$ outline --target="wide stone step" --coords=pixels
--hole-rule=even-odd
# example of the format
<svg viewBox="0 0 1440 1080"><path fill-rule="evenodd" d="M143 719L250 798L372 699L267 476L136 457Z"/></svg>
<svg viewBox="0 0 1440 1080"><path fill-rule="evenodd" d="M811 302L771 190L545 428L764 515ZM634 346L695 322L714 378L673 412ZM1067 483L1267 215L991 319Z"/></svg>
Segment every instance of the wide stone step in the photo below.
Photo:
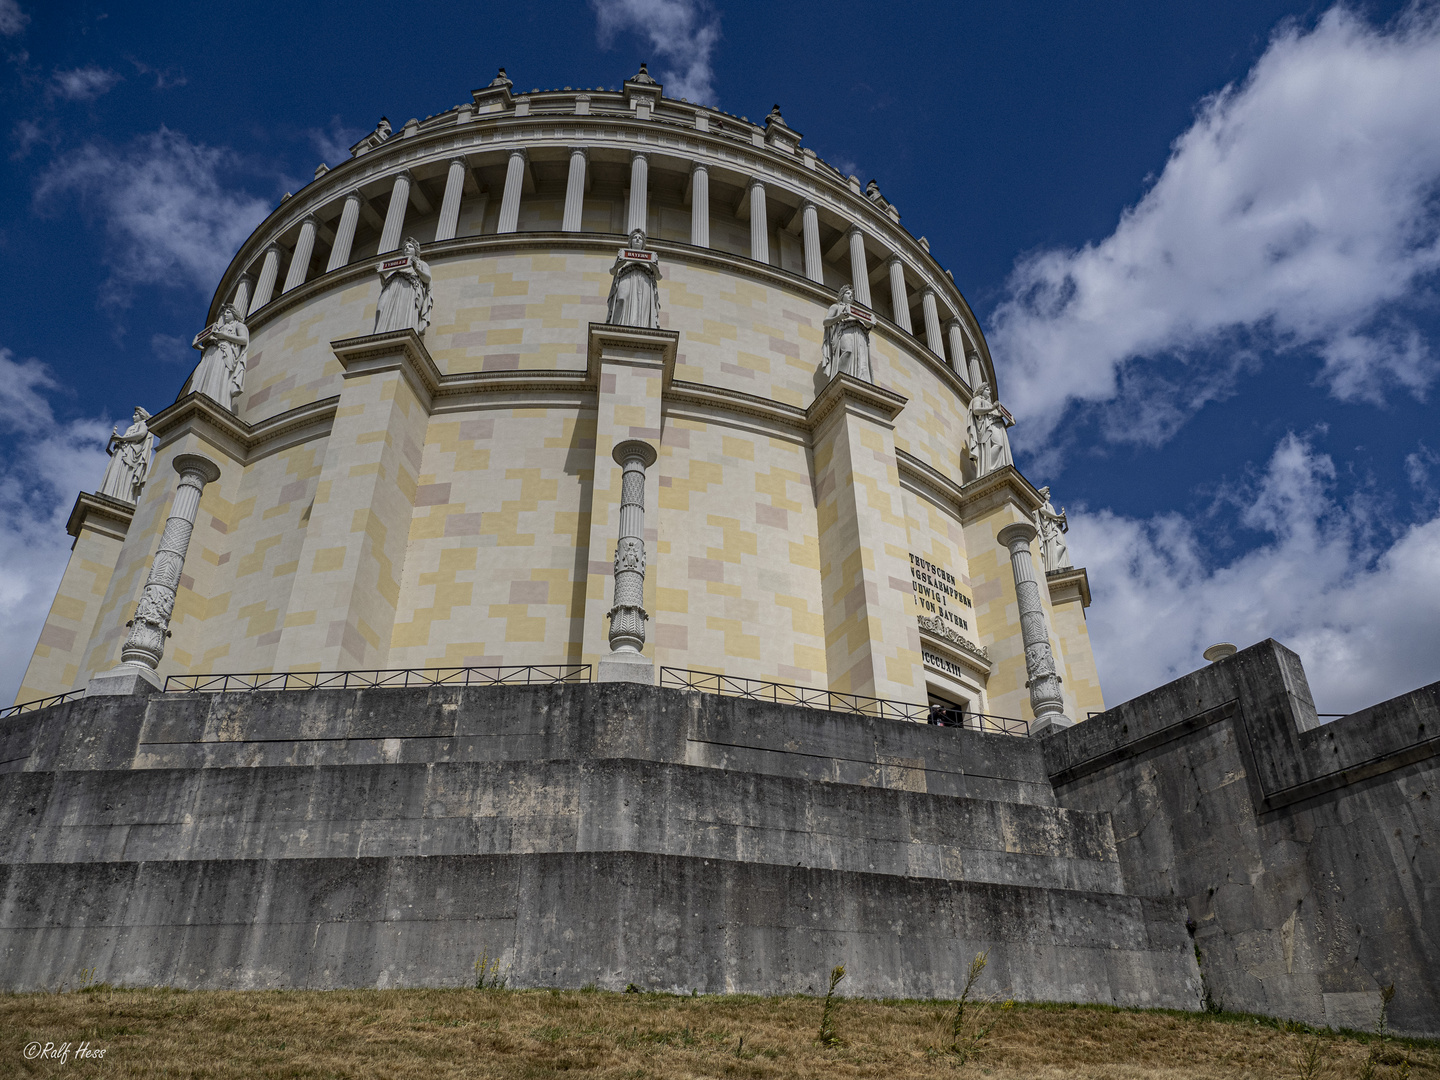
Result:
<svg viewBox="0 0 1440 1080"><path fill-rule="evenodd" d="M846 871L1111 893L1125 891L1108 814L673 764L615 759L421 763L378 765L35 772L13 775L0 787L0 819L16 826L0 834L0 861L61 863L226 859L310 859L628 851Z"/></svg>

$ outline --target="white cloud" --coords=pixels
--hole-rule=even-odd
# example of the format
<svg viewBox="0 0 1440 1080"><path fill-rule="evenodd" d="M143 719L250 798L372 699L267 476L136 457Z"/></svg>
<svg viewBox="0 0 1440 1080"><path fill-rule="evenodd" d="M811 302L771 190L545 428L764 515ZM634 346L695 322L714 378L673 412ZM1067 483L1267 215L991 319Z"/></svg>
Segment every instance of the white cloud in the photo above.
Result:
<svg viewBox="0 0 1440 1080"><path fill-rule="evenodd" d="M106 93L123 79L119 73L93 65L80 68L54 71L47 92L49 96L71 101L90 101Z"/></svg>
<svg viewBox="0 0 1440 1080"><path fill-rule="evenodd" d="M1143 521L1104 511L1071 513L1071 551L1087 563L1094 596L1089 628L1108 704L1116 704L1204 665L1200 652L1214 642L1230 641L1244 647L1271 636L1301 655L1320 712L1349 712L1440 679L1440 505L1430 506L1427 517L1391 538L1366 499L1339 502L1333 493L1336 466L1303 438L1290 434L1279 443L1262 477L1224 492L1223 502L1242 507L1240 524L1265 536L1260 545L1226 563L1218 559L1196 524L1170 512Z"/></svg>
<svg viewBox="0 0 1440 1080"><path fill-rule="evenodd" d="M306 132L312 144L320 155L323 162L330 164L347 161L350 156L350 148L368 131L345 127L339 115L332 117L328 129L313 128Z"/></svg>
<svg viewBox="0 0 1440 1080"><path fill-rule="evenodd" d="M30 20L30 16L22 10L16 0L0 0L0 35L7 36L13 36L22 32Z"/></svg>
<svg viewBox="0 0 1440 1080"><path fill-rule="evenodd" d="M1019 260L993 321L990 342L1003 370L1005 399L1042 437L1048 434L1073 402L1108 403L1104 427L1108 438L1159 443L1207 401L1227 395L1238 368L1258 364L1261 352L1275 350L1294 364L1308 364L1338 398L1378 400L1394 385L1423 396L1440 364L1405 315L1440 264L1440 6L1413 6L1390 26L1376 29L1345 8L1333 8L1308 32L1291 23L1280 28L1246 79L1202 102L1195 122L1175 143L1160 178L1107 238L1080 248L1043 250Z"/></svg>
<svg viewBox="0 0 1440 1080"><path fill-rule="evenodd" d="M17 692L68 559L71 541L64 528L76 492L95 489L102 479L106 460L104 448L110 425L102 420L57 421L45 394L57 388L47 368L36 360L16 361L9 349L0 348L0 454L0 701L7 705Z"/></svg>
<svg viewBox="0 0 1440 1080"><path fill-rule="evenodd" d="M234 178L242 164L231 150L192 143L184 135L161 128L158 132L137 138L124 149L93 142L58 159L40 180L35 197L39 206L53 206L66 197L74 197L103 220L109 241L105 257L111 275L101 290L102 301L111 306L126 307L136 287L155 285L212 290L237 249L272 207L238 188Z"/></svg>
<svg viewBox="0 0 1440 1080"><path fill-rule="evenodd" d="M702 0L590 0L597 18L597 36L602 47L609 48L618 32L629 31L647 38L650 46L668 66L653 73L664 84L666 96L710 105L714 103L713 74L710 55L720 37L719 16Z"/></svg>

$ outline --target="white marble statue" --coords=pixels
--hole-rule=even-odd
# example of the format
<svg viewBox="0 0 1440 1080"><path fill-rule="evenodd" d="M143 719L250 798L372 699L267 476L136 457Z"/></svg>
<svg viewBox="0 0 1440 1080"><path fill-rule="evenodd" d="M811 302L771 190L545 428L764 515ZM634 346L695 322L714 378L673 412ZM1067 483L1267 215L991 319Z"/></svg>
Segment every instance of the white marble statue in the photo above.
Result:
<svg viewBox="0 0 1440 1080"><path fill-rule="evenodd" d="M222 307L218 320L193 338L192 347L202 350L202 358L192 378L191 391L206 395L232 412L236 412L234 402L243 390L249 340L248 329L234 305L227 304Z"/></svg>
<svg viewBox="0 0 1440 1080"><path fill-rule="evenodd" d="M646 251L646 233L642 230L636 229L631 232L629 246L619 251L611 271L613 279L607 302L607 324L658 329L660 308L658 292L658 281L661 277L657 253Z"/></svg>
<svg viewBox="0 0 1440 1080"><path fill-rule="evenodd" d="M1063 507L1057 514L1050 497L1050 488L1046 486L1039 489L1039 493L1044 500L1044 505L1035 513L1035 524L1041 540L1042 560L1047 573L1072 567L1063 534L1068 531L1068 521Z"/></svg>
<svg viewBox="0 0 1440 1080"><path fill-rule="evenodd" d="M1013 462L1006 429L1011 424L1005 413L993 399L988 382L981 382L972 398L967 429L969 444L968 452L975 469L976 478L982 477Z"/></svg>
<svg viewBox="0 0 1440 1080"><path fill-rule="evenodd" d="M110 457L99 493L127 503L136 503L149 471L154 443L154 437L147 424L150 414L138 405L134 410L133 422L123 434L114 428L106 449Z"/></svg>
<svg viewBox="0 0 1440 1080"><path fill-rule="evenodd" d="M841 288L837 302L829 307L823 323L824 335L822 348L823 370L828 380L839 372L867 382L873 382L870 358L869 329L875 322L874 315L855 303L853 289L849 284Z"/></svg>
<svg viewBox="0 0 1440 1080"><path fill-rule="evenodd" d="M382 283L373 332L377 334L389 331L412 329L422 336L429 324L433 301L430 288L432 277L428 263L421 259L419 244L411 237L407 237L396 254L383 260L377 267Z"/></svg>

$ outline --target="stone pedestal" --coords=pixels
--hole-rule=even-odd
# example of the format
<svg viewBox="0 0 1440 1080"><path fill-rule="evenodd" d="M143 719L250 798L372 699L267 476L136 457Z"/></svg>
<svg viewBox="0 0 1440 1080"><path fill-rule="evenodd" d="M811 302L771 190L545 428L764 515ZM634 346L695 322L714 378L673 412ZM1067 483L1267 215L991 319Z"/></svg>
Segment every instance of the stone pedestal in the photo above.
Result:
<svg viewBox="0 0 1440 1080"><path fill-rule="evenodd" d="M85 688L85 697L149 695L163 690L163 682L154 671L142 665L130 663L122 663L112 670L100 673L89 680Z"/></svg>

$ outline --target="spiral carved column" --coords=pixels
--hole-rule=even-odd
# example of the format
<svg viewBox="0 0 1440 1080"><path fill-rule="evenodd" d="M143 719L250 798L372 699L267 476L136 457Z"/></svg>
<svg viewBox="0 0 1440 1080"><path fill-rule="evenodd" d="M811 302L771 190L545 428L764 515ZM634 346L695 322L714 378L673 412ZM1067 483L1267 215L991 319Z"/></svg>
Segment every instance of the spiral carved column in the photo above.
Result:
<svg viewBox="0 0 1440 1080"><path fill-rule="evenodd" d="M1032 710L1035 716L1037 731L1051 725L1069 726L1074 722L1065 716L1060 677L1057 671L1033 563L1030 542L1038 535L1033 525L1016 523L1001 529L996 539L1009 550L1019 612Z"/></svg>
<svg viewBox="0 0 1440 1080"><path fill-rule="evenodd" d="M200 455L182 454L173 461L180 480L162 537L121 653L122 663L156 670L163 654L179 583L202 492L206 484L219 478L220 470L215 463Z"/></svg>
<svg viewBox="0 0 1440 1080"><path fill-rule="evenodd" d="M645 642L647 616L643 606L646 553L644 539L644 493L646 470L657 458L656 450L644 441L628 440L615 445L612 457L622 468L619 532L614 565L614 603L607 615L610 621L609 638L612 653L599 664L599 681L622 681L653 682L653 665L640 654Z"/></svg>

